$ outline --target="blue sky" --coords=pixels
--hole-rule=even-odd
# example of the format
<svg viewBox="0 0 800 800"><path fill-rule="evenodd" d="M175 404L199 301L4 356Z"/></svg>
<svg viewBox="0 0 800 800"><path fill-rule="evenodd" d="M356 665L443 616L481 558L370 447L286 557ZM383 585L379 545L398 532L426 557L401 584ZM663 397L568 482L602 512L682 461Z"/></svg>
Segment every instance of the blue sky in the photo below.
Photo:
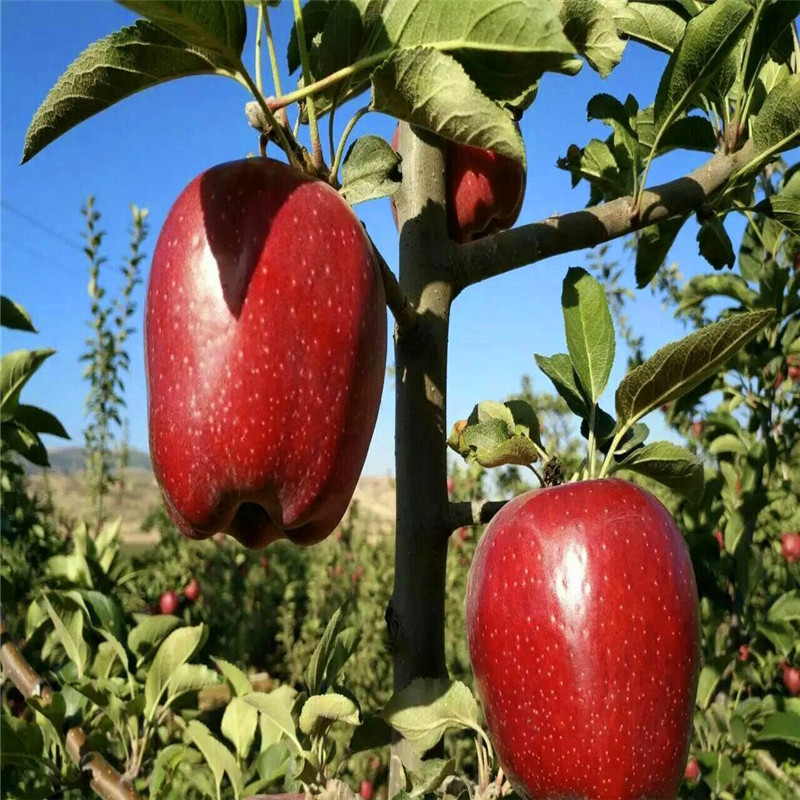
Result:
<svg viewBox="0 0 800 800"><path fill-rule="evenodd" d="M58 350L26 388L24 399L57 413L76 444L82 444L83 405L87 389L78 360L88 331L87 263L81 250L81 205L93 193L106 230L107 286L116 285L118 264L127 249L130 202L150 209L151 234L145 249L151 254L159 229L174 199L196 174L217 163L240 158L257 149L257 138L247 124L242 110L250 95L232 80L208 75L171 82L127 99L76 127L23 166L19 165L25 132L34 112L64 69L88 44L133 21L135 15L110 2L29 2L5 0L0 4L0 70L2 74L0 166L2 291L31 311L39 336L3 331L2 350L51 346ZM549 382L536 370L532 355L566 351L559 300L561 282L568 267L585 263L585 251L541 262L470 288L457 299L453 308L449 358L448 426L467 415L476 401L501 398L518 389L522 374L533 374L535 387L550 390ZM554 165L570 144L608 135L604 125L586 122L586 102L601 90L623 99L630 91L643 107L652 102L666 57L630 43L621 65L604 81L586 65L576 78L546 75L535 103L521 122L530 166L520 224L583 207L589 194L585 184L572 191L569 176ZM144 285L138 291L137 333L130 339L131 371L125 383L132 447L147 450L146 394L141 333ZM647 289L628 308L633 329L644 334L647 353L685 333ZM393 473L394 386L388 377L379 418L364 474ZM356 207L389 264L396 269L398 238L385 199ZM686 224L671 254L686 277L705 270L695 243L696 224ZM650 172L650 185L684 173L705 160L703 154L680 153L661 158ZM356 126L355 135L373 133L390 138L395 123L388 117L371 113ZM290 3L284 3L272 20L280 56L288 40ZM618 356L605 405L613 406L612 391L625 369L624 343L618 341ZM611 252L627 265L626 278L633 285L633 265L618 243ZM252 66L254 9L248 9L250 26L245 63ZM338 134L355 108L352 103L337 113ZM728 226L734 242L742 227L738 220ZM655 432L662 432L661 420L648 419ZM271 81L265 56L265 87ZM284 90L295 83L284 75Z"/></svg>

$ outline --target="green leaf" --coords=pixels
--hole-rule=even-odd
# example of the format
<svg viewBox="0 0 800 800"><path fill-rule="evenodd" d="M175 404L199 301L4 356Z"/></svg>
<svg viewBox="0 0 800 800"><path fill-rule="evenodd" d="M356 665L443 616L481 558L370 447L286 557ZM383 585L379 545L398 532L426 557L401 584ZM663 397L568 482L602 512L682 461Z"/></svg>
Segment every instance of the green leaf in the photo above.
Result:
<svg viewBox="0 0 800 800"><path fill-rule="evenodd" d="M176 617L169 615L156 615L145 619L130 631L127 642L128 647L139 659L140 664L148 654L156 649L169 634L181 625L181 621Z"/></svg>
<svg viewBox="0 0 800 800"><path fill-rule="evenodd" d="M10 419L2 424L2 441L5 449L16 452L36 466L45 467L50 466L46 447L37 434L16 420Z"/></svg>
<svg viewBox="0 0 800 800"><path fill-rule="evenodd" d="M759 113L753 122L753 143L756 156L755 163L760 163L800 143L800 74L793 74L776 86L767 96ZM744 169L749 169L753 162Z"/></svg>
<svg viewBox="0 0 800 800"><path fill-rule="evenodd" d="M392 729L381 717L372 715L365 715L362 724L357 727L350 741L348 749L351 755L365 751L381 749L390 745L392 737Z"/></svg>
<svg viewBox="0 0 800 800"><path fill-rule="evenodd" d="M11 300L5 296L0 295L0 325L6 328L36 333L37 331L28 312L19 304Z"/></svg>
<svg viewBox="0 0 800 800"><path fill-rule="evenodd" d="M291 757L291 752L285 743L280 742L271 745L261 752L257 760L257 766L259 777L269 784L274 782L281 778L285 777L289 769Z"/></svg>
<svg viewBox="0 0 800 800"><path fill-rule="evenodd" d="M769 640L775 647L778 653L785 657L792 651L796 643L796 635L794 629L791 624L777 621L772 621L767 619L757 625L758 632Z"/></svg>
<svg viewBox="0 0 800 800"><path fill-rule="evenodd" d="M788 712L779 712L770 715L766 720L764 725L759 734L755 737L757 741L781 741L796 745L800 745L800 714Z"/></svg>
<svg viewBox="0 0 800 800"><path fill-rule="evenodd" d="M204 724L196 720L191 720L186 727L186 735L191 740L204 756L206 762L213 772L218 798L220 794L220 789L224 775L227 774L234 788L235 797L238 799L242 784L242 778L241 771L233 755L220 741L215 738Z"/></svg>
<svg viewBox="0 0 800 800"><path fill-rule="evenodd" d="M567 344L570 358L584 393L592 404L596 404L606 386L613 364L615 353L615 333L605 290L597 280L582 268L570 268L564 281L561 298Z"/></svg>
<svg viewBox="0 0 800 800"><path fill-rule="evenodd" d="M451 759L431 759L422 762L418 769L410 770L408 776L411 786L410 797L422 797L436 792L440 787L446 778L456 774L455 760Z"/></svg>
<svg viewBox="0 0 800 800"><path fill-rule="evenodd" d="M429 130L446 139L499 153L525 165L524 145L516 125L508 113L483 95L461 65L452 57L431 48L416 48L395 52L372 73L372 108Z"/></svg>
<svg viewBox="0 0 800 800"><path fill-rule="evenodd" d="M753 210L775 220L796 236L800 236L800 171L796 171L778 193L774 194L758 203Z"/></svg>
<svg viewBox="0 0 800 800"><path fill-rule="evenodd" d="M615 5L613 11L614 21L620 34L657 50L670 54L677 47L684 35L686 27L686 21L680 13L674 9L674 5L649 2L629 2L621 5Z"/></svg>
<svg viewBox="0 0 800 800"><path fill-rule="evenodd" d="M477 731L479 727L477 704L471 692L462 682L419 678L393 696L382 712L383 719L407 740L418 754L422 754L436 745L447 730L469 728Z"/></svg>
<svg viewBox="0 0 800 800"><path fill-rule="evenodd" d="M625 376L616 393L616 412L619 425L630 425L649 412L687 393L711 375L770 322L775 314L771 309L735 315L701 329L678 341L667 345Z"/></svg>
<svg viewBox="0 0 800 800"><path fill-rule="evenodd" d="M361 717L359 706L350 698L342 694L331 693L322 695L311 695L303 705L299 721L300 729L305 733L313 737L324 735L333 723L340 722L353 726L359 725Z"/></svg>
<svg viewBox="0 0 800 800"><path fill-rule="evenodd" d="M19 719L3 713L0 719L0 757L4 765L42 763L44 741L39 725L29 723L23 719Z"/></svg>
<svg viewBox="0 0 800 800"><path fill-rule="evenodd" d="M194 627L179 628L171 633L160 646L147 675L145 686L145 716L150 717L161 700L165 692L169 689L173 674L178 667L192 657L202 644L206 634L205 626L201 624Z"/></svg>
<svg viewBox="0 0 800 800"><path fill-rule="evenodd" d="M338 0L328 4L332 7L319 34L319 39L314 49L316 60L313 71L317 80L356 63L368 44L370 29L378 14L378 3L373 0Z"/></svg>
<svg viewBox="0 0 800 800"><path fill-rule="evenodd" d="M596 139L591 139L583 149L573 145L568 148L566 157L557 159L557 167L571 172L573 188L582 178L586 180L600 193L602 198L607 200L617 198L630 192L630 169L622 170L616 156L607 143Z"/></svg>
<svg viewBox="0 0 800 800"><path fill-rule="evenodd" d="M536 354L535 359L539 367L551 381L560 397L564 400L571 411L582 418L588 418L589 414L588 402L579 386L578 377L569 356L565 354L558 354L548 357Z"/></svg>
<svg viewBox="0 0 800 800"><path fill-rule="evenodd" d="M658 130L680 116L738 43L753 14L753 8L744 0L718 0L688 22L683 38L673 52L661 78L655 100L655 123Z"/></svg>
<svg viewBox="0 0 800 800"><path fill-rule="evenodd" d="M619 37L613 16L609 12L622 4L605 0L558 0L559 14L566 36L580 54L584 56L595 71L605 78L621 60L626 43Z"/></svg>
<svg viewBox="0 0 800 800"><path fill-rule="evenodd" d="M260 712L262 747L275 743L286 737L297 746L295 725L292 715L292 710L297 693L289 686L283 686L269 693L254 692L247 695L243 698Z"/></svg>
<svg viewBox="0 0 800 800"><path fill-rule="evenodd" d="M392 195L400 188L401 180L399 169L400 157L384 139L377 136L369 135L358 138L349 148L342 167L342 186L340 192L351 206L369 200Z"/></svg>
<svg viewBox="0 0 800 800"><path fill-rule="evenodd" d="M168 687L167 698L163 705L170 706L177 699L185 694L199 691L207 686L216 685L218 681L216 672L205 665L184 663L177 667L170 676Z"/></svg>
<svg viewBox="0 0 800 800"><path fill-rule="evenodd" d="M708 298L720 296L728 297L738 301L747 308L751 307L758 298L757 293L750 289L745 281L737 275L729 274L709 274L695 276L686 283L681 292L678 311L681 312L698 305Z"/></svg>
<svg viewBox="0 0 800 800"><path fill-rule="evenodd" d="M618 468L630 470L650 478L679 493L696 505L702 500L704 489L704 472L702 461L685 449L666 441L660 441L648 444L636 450L623 460Z"/></svg>
<svg viewBox="0 0 800 800"><path fill-rule="evenodd" d="M346 628L339 633L336 637L333 652L327 663L325 670L325 682L327 686L333 686L336 682L343 668L347 662L355 652L360 641L360 633L354 628Z"/></svg>
<svg viewBox="0 0 800 800"><path fill-rule="evenodd" d="M751 86L754 77L768 58L770 52L777 54L778 46L784 40L788 46L787 49L790 54L793 48L792 35L790 26L800 14L800 3L796 0L782 0L770 3L764 8L752 41L748 63L745 72L745 86Z"/></svg>
<svg viewBox="0 0 800 800"><path fill-rule="evenodd" d="M326 687L323 686L327 666L334 653L337 636L341 630L344 620L343 616L344 612L340 605L336 610L329 621L323 634L309 661L304 677L310 695L322 693Z"/></svg>
<svg viewBox="0 0 800 800"><path fill-rule="evenodd" d="M89 46L63 73L34 115L27 132L23 152L22 164L26 162L54 140L85 120L117 102L142 90L176 78L202 74L215 74L234 77L228 64L214 53L187 44L153 24L140 19L135 25L124 28Z"/></svg>
<svg viewBox="0 0 800 800"><path fill-rule="evenodd" d="M18 350L5 354L0 361L0 412L4 416L13 414L17 406L20 393L24 386L47 358L54 354L54 349L41 349L39 350Z"/></svg>
<svg viewBox="0 0 800 800"><path fill-rule="evenodd" d="M225 710L221 723L221 731L234 746L239 759L243 760L247 758L253 743L258 720L258 711L242 697L234 697L229 703Z"/></svg>
<svg viewBox="0 0 800 800"><path fill-rule="evenodd" d="M783 594L771 605L767 615L767 619L774 622L784 623L791 622L800 622L800 591L794 590Z"/></svg>
<svg viewBox="0 0 800 800"><path fill-rule="evenodd" d="M630 116L627 108L616 98L608 94L601 93L593 96L587 104L587 119L592 120L601 120L614 129L615 143L620 144L627 152L637 175L639 171L639 146L637 134L631 126Z"/></svg>
<svg viewBox="0 0 800 800"><path fill-rule="evenodd" d="M699 678L696 699L697 705L702 709L707 709L722 675L714 664L706 664L701 670Z"/></svg>
<svg viewBox="0 0 800 800"><path fill-rule="evenodd" d="M88 647L83 637L83 617L80 612L73 613L66 624L60 615L56 612L47 596L43 595L42 600L53 623L57 637L67 656L76 666L78 677L82 679L88 655Z"/></svg>
<svg viewBox="0 0 800 800"><path fill-rule="evenodd" d="M35 406L18 404L14 412L14 416L15 420L23 425L29 430L37 434L46 434L55 436L66 439L70 438L60 421L51 413Z"/></svg>
<svg viewBox="0 0 800 800"><path fill-rule="evenodd" d="M635 267L636 284L638 288L643 288L649 284L664 263L677 236L685 221L685 218L678 218L649 226L638 232L637 243Z"/></svg>
<svg viewBox="0 0 800 800"><path fill-rule="evenodd" d="M243 671L231 663L219 657L212 657L212 660L219 669L231 688L233 695L240 697L247 694L253 690L252 684Z"/></svg>
<svg viewBox="0 0 800 800"><path fill-rule="evenodd" d="M189 44L213 53L233 70L237 70L247 34L247 23L244 3L239 0L116 0L122 5L139 14L167 32Z"/></svg>
<svg viewBox="0 0 800 800"><path fill-rule="evenodd" d="M704 221L698 230L697 239L699 247L699 252L714 269L720 270L726 267L732 268L735 262L735 255L732 243L719 217L715 216L709 220Z"/></svg>
<svg viewBox="0 0 800 800"><path fill-rule="evenodd" d="M302 7L302 13L303 25L306 43L306 47L310 49L315 37L321 34L325 27L327 21L336 4L330 0L309 0ZM296 25L291 27L289 42L287 49L287 63L289 74L294 73L301 65Z"/></svg>
<svg viewBox="0 0 800 800"><path fill-rule="evenodd" d="M686 116L676 120L669 125L661 136L655 155L660 156L674 149L681 149L711 153L715 151L718 145L716 132L707 118L696 116Z"/></svg>
<svg viewBox="0 0 800 800"><path fill-rule="evenodd" d="M729 512L724 531L724 537L725 551L732 555L735 555L743 539L745 531L745 521L740 512L734 510Z"/></svg>

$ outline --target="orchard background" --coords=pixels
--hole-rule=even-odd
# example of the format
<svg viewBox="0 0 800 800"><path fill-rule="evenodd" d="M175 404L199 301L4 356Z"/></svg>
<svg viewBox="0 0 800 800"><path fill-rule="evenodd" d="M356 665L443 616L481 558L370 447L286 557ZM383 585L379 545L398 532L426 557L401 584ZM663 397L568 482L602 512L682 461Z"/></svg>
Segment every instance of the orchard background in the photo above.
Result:
<svg viewBox="0 0 800 800"><path fill-rule="evenodd" d="M475 700L463 618L467 573L484 525L505 500L539 484L525 464L557 455L564 475L596 476L586 443L624 470L609 448L616 422L560 375L552 360L536 358L556 392L533 369L532 355L563 351L560 286L569 265L587 269L567 277L591 292L602 285L629 368L668 341L750 313L753 324L740 336L732 326L683 370L681 396L667 383L646 424L671 444L643 443L647 431L633 426L624 444L625 474L662 498L687 539L700 595L703 654L683 797L788 798L800 796L800 588L798 399L800 382L800 177L795 166L800 132L800 53L794 21L800 5L789 0L645 3L475 1L463 19L441 12L447 3L309 2L303 9L309 53L289 43L291 77L284 62L295 10L287 0L253 7L226 2L225 24L196 12L219 4L123 3L156 23L149 30L186 53L170 62L133 47L127 83L103 65L124 53L125 39L69 68L85 82L74 96L68 79L45 100L24 141L24 166L8 166L36 107L81 42L25 102L26 120L3 113L3 326L3 430L2 569L3 647L2 786L7 797L245 797L280 792L348 796L504 795L512 791L492 757ZM333 181L356 208L384 259L382 279L398 328L375 441L392 450L386 400L395 389L397 525L354 504L331 538L309 550L280 541L262 552L249 552L229 538L192 542L178 534L160 503L130 505L131 439L142 442L141 295L157 228L184 182L204 168L259 150L259 130L275 140L266 102L241 115L242 88L225 81L229 116L210 103L200 124L214 124L214 146L203 143L157 214L133 206L129 223L121 218L128 198L106 188L101 209L89 195L102 179L104 152L151 174L135 185L137 198L162 179L159 164L195 148L187 105L203 106L207 78L191 78L130 100L68 132L70 127L153 81L153 63L162 64L161 80L214 69L239 76L237 13L249 30L242 58L255 94L274 95L264 18L270 18L284 93L354 68L348 102L324 85L301 96L314 98L320 118L322 168L307 115L292 156L323 177L341 149ZM90 297L71 313L89 317L89 339L64 337L49 320L45 280L31 281L20 252L40 258L44 239L6 237L22 219L12 191L47 157L44 169L57 197L68 197L65 177L83 173L80 185ZM446 193L444 139L496 150L527 165L526 201L515 232L454 245L441 212ZM45 471L48 444L67 434L84 443L85 504L66 507ZM517 416L498 434L498 406L484 403L447 440L467 463L444 450L449 427L481 400L526 400L542 433ZM65 400L66 428L44 408L62 413L54 386L75 386L83 368L86 420ZM21 7L4 4L4 75L8 75L7 46ZM80 209L62 206L42 231L52 239ZM509 293L525 297L525 320L505 321ZM171 115L153 121L151 98L168 90ZM76 263L72 237L56 245L57 263ZM122 526L153 532L143 548L119 533ZM106 36L122 10L97 5ZM119 268L103 257L123 250L121 232L130 223L130 240ZM402 231L397 249L386 195L392 195ZM552 125L554 104L570 109L569 128ZM382 59L370 55L369 36L383 28ZM466 317L453 330L447 363L450 305ZM205 68L180 60L208 46ZM101 151L77 146L94 129ZM389 145L396 122L400 118L399 159ZM372 107L344 137L347 124L366 103ZM83 277L58 278L82 296ZM589 185L587 212L547 216L583 205ZM329 148L330 103L339 104ZM406 738L389 751L390 727ZM604 317L578 309L585 326ZM612 384L626 380L618 356ZM263 56L253 62L256 29ZM577 376L584 366L568 346ZM391 27L399 8L408 24ZM267 155L284 158L272 140Z"/></svg>

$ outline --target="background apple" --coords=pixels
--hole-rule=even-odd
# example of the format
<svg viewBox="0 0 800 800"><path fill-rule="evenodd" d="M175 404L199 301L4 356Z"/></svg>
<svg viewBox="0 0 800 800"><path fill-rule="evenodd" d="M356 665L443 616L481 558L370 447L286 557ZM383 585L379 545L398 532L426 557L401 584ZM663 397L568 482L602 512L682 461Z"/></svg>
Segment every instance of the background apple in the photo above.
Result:
<svg viewBox="0 0 800 800"><path fill-rule="evenodd" d="M160 596L158 606L161 613L167 615L172 615L179 609L179 598L176 592L172 590L167 590Z"/></svg>
<svg viewBox="0 0 800 800"><path fill-rule="evenodd" d="M193 577L184 588L183 593L186 600L193 603L200 597L200 591L199 582Z"/></svg>
<svg viewBox="0 0 800 800"><path fill-rule="evenodd" d="M506 505L491 522L477 548L470 573L466 601L468 643L476 682L501 765L520 796L531 798L576 797L598 800L675 797L684 774L699 666L699 622L696 584L687 548L673 519L655 497L628 482L607 479L575 483L523 494Z"/></svg>
<svg viewBox="0 0 800 800"><path fill-rule="evenodd" d="M513 226L519 215L524 197L526 178L525 169L518 162L488 150L447 142L447 187L446 206L449 236L459 243L468 242ZM392 148L398 150L399 126L392 136ZM392 202L392 213L397 226L397 215Z"/></svg>
<svg viewBox="0 0 800 800"><path fill-rule="evenodd" d="M254 158L215 166L192 181L173 205L156 244L147 295L145 328L151 455L169 514L186 535L201 539L223 530L254 549L284 536L304 545L326 538L344 514L363 466L378 411L386 361L386 312L384 291L370 242L353 211L330 186L274 160Z"/></svg>
<svg viewBox="0 0 800 800"><path fill-rule="evenodd" d="M785 560L789 563L795 563L800 561L800 533L784 532L781 534L782 548L782 554Z"/></svg>

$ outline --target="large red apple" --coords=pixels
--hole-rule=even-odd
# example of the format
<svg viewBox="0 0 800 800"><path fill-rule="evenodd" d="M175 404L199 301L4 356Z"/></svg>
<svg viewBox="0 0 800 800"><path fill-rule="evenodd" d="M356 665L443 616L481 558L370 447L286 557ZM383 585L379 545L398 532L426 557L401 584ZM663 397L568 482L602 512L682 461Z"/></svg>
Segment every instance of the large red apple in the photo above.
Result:
<svg viewBox="0 0 800 800"><path fill-rule="evenodd" d="M466 605L468 643L477 687L501 765L522 798L580 798L584 800L674 799L684 775L699 667L699 623L697 590L688 551L673 519L654 497L632 484L611 478L575 483L523 494L506 505L489 524L475 554L468 582Z"/></svg>
<svg viewBox="0 0 800 800"><path fill-rule="evenodd" d="M446 205L449 236L459 243L468 242L511 227L517 221L522 205L526 182L526 172L521 164L505 156L489 151L447 141L446 160ZM399 128L395 128L391 146L397 151ZM392 202L392 212L397 226L397 215Z"/></svg>
<svg viewBox="0 0 800 800"><path fill-rule="evenodd" d="M228 533L255 549L283 536L306 546L325 538L342 518L360 475L378 412L386 359L386 312L384 291L371 246L355 214L331 187L279 162L256 158L216 165L188 184L170 211L156 245L148 286L145 327L151 457L172 520L189 537L206 538L220 530Z"/></svg>

